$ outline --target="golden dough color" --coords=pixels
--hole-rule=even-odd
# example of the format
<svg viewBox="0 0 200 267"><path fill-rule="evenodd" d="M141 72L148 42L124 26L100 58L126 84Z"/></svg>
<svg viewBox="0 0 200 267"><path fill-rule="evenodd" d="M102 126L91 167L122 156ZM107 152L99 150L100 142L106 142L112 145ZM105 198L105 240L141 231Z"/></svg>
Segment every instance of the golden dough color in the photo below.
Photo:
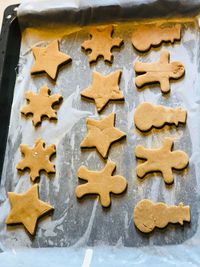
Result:
<svg viewBox="0 0 200 267"><path fill-rule="evenodd" d="M60 102L62 98L61 94L56 94L50 95L50 91L46 84L40 88L40 89L39 93L33 93L32 91L28 91L25 93L25 97L27 101L27 105L21 108L21 113L27 116L32 113L32 120L33 124L35 127L42 123L42 117L46 116L50 119L57 119L57 113L55 109L52 106Z"/></svg>
<svg viewBox="0 0 200 267"><path fill-rule="evenodd" d="M113 172L114 172L116 168L116 164L114 162L108 161L106 165L103 170L99 171L92 171L88 170L85 166L81 166L78 171L77 174L80 179L87 181L87 182L88 183L77 186L76 191L76 195L79 199L85 195L91 194L95 194L99 195L101 204L104 207L109 207L111 203L111 198L110 193L119 194L123 193L126 189L127 187L127 183L126 179L122 176L116 175L113 176Z"/></svg>
<svg viewBox="0 0 200 267"><path fill-rule="evenodd" d="M113 31L113 27L114 26L110 25L109 26L99 29L101 28L94 28L90 30L90 32L91 40L84 41L81 46L81 47L87 51L87 50L91 50L91 52L89 56L89 63L93 62L97 60L99 56L103 56L104 60L109 62L112 63L113 56L111 52L112 48L115 47L120 47L124 41L120 38L114 38L112 37Z"/></svg>
<svg viewBox="0 0 200 267"><path fill-rule="evenodd" d="M108 75L104 76L99 73L94 71L93 73L92 84L90 85L82 91L81 92L81 96L87 98L92 99L96 102L95 103L98 113L99 111L100 113L110 100L124 100L124 97L121 91L120 92L119 84L121 76L121 72L122 71L118 70L114 72L113 72Z"/></svg>
<svg viewBox="0 0 200 267"><path fill-rule="evenodd" d="M36 228L38 219L42 216L46 214L54 209L52 206L47 203L40 200L39 197L38 189L38 185L34 185L26 192L21 194L13 193L15 192L10 192L9 191L8 196L11 206L11 210L5 221L6 224L23 224L24 226L31 235L34 235L35 233Z"/></svg>
<svg viewBox="0 0 200 267"><path fill-rule="evenodd" d="M45 72L54 80L55 80L57 75L58 69L60 65L65 64L71 61L71 57L59 51L59 44L58 40L56 40L52 42L46 47L36 47L32 48L32 52L33 52L35 58L35 62L31 70L31 74L35 74L43 72Z"/></svg>
<svg viewBox="0 0 200 267"><path fill-rule="evenodd" d="M100 153L103 158L105 158L108 156L108 152L110 147L112 143L119 141L121 139L126 136L122 131L118 130L115 126L115 118L116 114L115 113L111 113L111 114L104 118L100 120L95 120L88 118L86 122L87 126L88 132L86 136L80 144L81 148L91 148L96 147L97 151Z"/></svg>
<svg viewBox="0 0 200 267"><path fill-rule="evenodd" d="M149 131L152 127L159 128L160 128L166 124L175 124L177 127L179 123L186 123L186 118L187 112L181 108L169 108L159 105L154 105L150 103L146 102L144 102L137 107L135 111L134 117L134 121L135 125L139 130L144 131Z"/></svg>
<svg viewBox="0 0 200 267"><path fill-rule="evenodd" d="M55 168L54 164L50 161L51 156L56 152L56 148L54 144L47 146L49 147L45 147L45 142L41 139L37 139L35 142L35 146L33 147L28 147L27 145L21 144L20 146L20 150L23 155L24 155L24 159L23 159L17 164L16 168L19 170L24 171L27 167L30 171L30 176L32 181L35 182L35 181L40 175L40 171L45 170L47 174L50 173L55 173Z"/></svg>
<svg viewBox="0 0 200 267"><path fill-rule="evenodd" d="M135 82L136 86L140 88L141 87L147 84L156 83L160 83L160 86L162 93L166 93L170 92L170 79L178 79L182 77L184 75L185 71L184 67L182 63L178 61L174 61L170 63L170 56L169 52L165 50L161 52L161 55L159 60L155 62L152 63L136 62L134 67L135 71L135 72L140 74L135 78Z"/></svg>
<svg viewBox="0 0 200 267"><path fill-rule="evenodd" d="M148 233L152 231L156 227L162 228L166 227L168 223L178 223L182 225L184 221L190 222L190 208L189 206L185 206L181 203L177 206L168 206L164 203L161 202L155 203L147 199L144 199L137 203L135 207L133 216L135 225L141 232Z"/></svg>
<svg viewBox="0 0 200 267"><path fill-rule="evenodd" d="M137 158L144 159L145 161L146 162L140 164L136 167L136 171L139 178L143 178L146 174L153 172L157 172L157 171L161 172L165 183L170 184L174 182L173 174L172 169L181 170L187 167L189 160L189 159L186 153L180 150L172 151L173 143L173 139L169 138L165 138L162 147L157 149L147 149L140 145L138 145L135 149L135 154Z"/></svg>
<svg viewBox="0 0 200 267"><path fill-rule="evenodd" d="M179 24L171 26L160 25L152 24L145 24L147 25L142 25L137 27L137 29L133 32L132 37L132 43L135 48L139 51L143 52L148 51L151 47L152 46L157 46L161 44L163 42L169 42L173 43L176 40L180 40L181 38L181 25Z"/></svg>

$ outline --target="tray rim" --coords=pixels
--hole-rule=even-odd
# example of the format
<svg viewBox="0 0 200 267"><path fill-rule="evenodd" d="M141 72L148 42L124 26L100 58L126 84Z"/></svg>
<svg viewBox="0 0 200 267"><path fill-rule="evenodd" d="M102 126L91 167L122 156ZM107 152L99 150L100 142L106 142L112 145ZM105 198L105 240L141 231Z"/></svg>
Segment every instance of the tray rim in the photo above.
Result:
<svg viewBox="0 0 200 267"><path fill-rule="evenodd" d="M7 7L4 11L1 30L0 35L0 97L0 130L1 128L0 135L0 152L1 150L0 159L0 182L1 178L3 167L5 153L9 127L11 110L14 90L16 79L17 74L15 68L17 65L19 58L21 39L20 28L17 17L17 9L20 4L14 4L16 5L11 5ZM8 57L9 49L8 44L9 46L9 40L12 36L14 39L13 30L15 33L17 29L17 33L18 42L12 42L12 50L16 52L17 51L16 57ZM9 62L12 62L9 74L10 79L5 76L6 72L5 68L9 65ZM14 62L14 68L12 68L13 64Z"/></svg>

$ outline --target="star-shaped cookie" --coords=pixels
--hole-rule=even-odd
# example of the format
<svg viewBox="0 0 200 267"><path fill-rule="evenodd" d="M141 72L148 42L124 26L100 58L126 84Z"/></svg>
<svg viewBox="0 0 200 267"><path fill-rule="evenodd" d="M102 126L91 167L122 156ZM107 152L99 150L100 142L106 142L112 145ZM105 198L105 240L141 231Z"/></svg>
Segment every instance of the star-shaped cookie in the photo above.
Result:
<svg viewBox="0 0 200 267"><path fill-rule="evenodd" d="M31 74L41 73L42 72L46 72L51 78L55 80L57 76L59 66L60 66L67 63L71 61L71 57L59 51L59 44L58 40L51 42L48 46L44 47L36 47L32 48L32 51L35 58L35 62L31 70Z"/></svg>
<svg viewBox="0 0 200 267"><path fill-rule="evenodd" d="M114 26L110 25L102 29L98 28L92 28L90 32L91 40L84 41L81 46L81 47L87 51L87 50L91 50L91 52L89 56L89 61L90 63L97 60L99 56L103 56L104 60L109 62L112 63L113 56L111 52L112 48L115 47L119 47L123 44L123 40L120 38L114 38L112 37L113 31L113 27Z"/></svg>
<svg viewBox="0 0 200 267"><path fill-rule="evenodd" d="M23 224L27 231L32 235L34 235L36 230L37 222L40 217L48 213L54 209L52 206L47 203L40 200L39 198L38 189L38 185L33 185L27 192L20 194L19 194L12 192L8 192L8 196L11 206L11 210L9 214L6 219L5 223L8 225L17 224Z"/></svg>
<svg viewBox="0 0 200 267"><path fill-rule="evenodd" d="M112 143L118 141L122 138L126 136L124 135L126 134L114 127L115 123L115 113L112 113L100 121L88 118L86 122L87 126L88 132L86 136L80 144L81 148L91 148L96 147L97 151L101 154L103 158L106 158L108 154L108 151Z"/></svg>
<svg viewBox="0 0 200 267"><path fill-rule="evenodd" d="M62 97L60 94L56 94L50 95L50 91L48 87L46 85L42 87L41 88L38 94L33 93L32 91L28 91L25 93L25 97L27 101L28 102L26 106L22 107L21 112L23 114L28 117L29 113L33 115L32 120L33 124L35 127L42 123L42 119L43 117L47 117L50 119L57 119L57 113L55 109L52 106L59 103L62 99Z"/></svg>
<svg viewBox="0 0 200 267"><path fill-rule="evenodd" d="M16 168L19 170L23 171L28 168L29 170L30 168L30 177L33 182L40 176L40 171L44 170L48 173L55 173L55 168L54 164L50 161L51 156L56 152L56 148L54 144L47 146L49 147L45 147L45 142L41 139L37 139L35 142L35 146L33 147L28 147L27 145L21 144L20 146L20 150L23 155L24 155L24 159L23 159L17 164Z"/></svg>
<svg viewBox="0 0 200 267"><path fill-rule="evenodd" d="M99 112L103 109L110 100L124 100L124 96L120 90L119 85L121 74L121 70L116 70L118 71L113 72L106 76L104 76L97 72L93 72L93 79L92 84L81 92L81 96L86 98L93 99L95 102L98 113Z"/></svg>

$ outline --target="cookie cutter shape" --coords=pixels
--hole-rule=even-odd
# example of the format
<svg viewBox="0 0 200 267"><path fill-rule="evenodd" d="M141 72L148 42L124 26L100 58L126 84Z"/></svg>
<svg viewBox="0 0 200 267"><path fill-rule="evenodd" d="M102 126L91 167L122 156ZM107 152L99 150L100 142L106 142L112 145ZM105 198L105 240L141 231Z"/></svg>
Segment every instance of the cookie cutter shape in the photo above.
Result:
<svg viewBox="0 0 200 267"><path fill-rule="evenodd" d="M137 177L142 178L147 174L153 172L161 172L165 183L170 184L174 182L173 174L172 170L174 169L178 170L182 170L187 167L188 163L189 163L189 159L187 155L184 151L176 150L177 151L172 151L173 145L173 139L169 138L165 138L162 147L157 149L147 149L140 145L136 146L135 152L136 158L143 159L145 160L145 162L140 164L136 167Z"/></svg>
<svg viewBox="0 0 200 267"><path fill-rule="evenodd" d="M87 182L88 183L77 186L76 190L75 191L77 198L81 198L85 195L91 194L95 194L99 195L100 202L103 207L109 207L111 203L111 198L110 193L116 194L120 194L124 192L125 191L127 187L127 183L126 179L122 176L116 175L113 176L113 173L116 168L116 164L109 160L103 170L99 171L92 171L88 170L85 166L81 166L78 171L77 174L80 179L87 181Z"/></svg>
<svg viewBox="0 0 200 267"><path fill-rule="evenodd" d="M32 91L28 91L25 93L25 97L27 101L27 105L23 107L22 106L21 113L27 116L32 113L32 120L33 124L35 127L41 124L43 116L44 117L48 117L50 121L50 119L52 119L56 120L57 118L57 113L55 109L54 110L53 105L58 104L62 100L62 96L60 94L56 94L50 95L50 90L45 84L42 88L41 86L39 93L33 93Z"/></svg>
<svg viewBox="0 0 200 267"><path fill-rule="evenodd" d="M118 141L124 137L127 136L123 132L114 127L116 114L115 113L111 113L111 114L104 118L100 120L94 120L90 118L89 117L86 121L88 132L86 136L83 140L80 145L81 148L91 148L96 147L97 151L101 154L103 158L106 158L108 154L109 149L112 143Z"/></svg>
<svg viewBox="0 0 200 267"><path fill-rule="evenodd" d="M164 203L160 202L155 203L147 199L144 199L137 203L137 204L134 209L134 215L133 213L134 222L136 226L141 232L145 233L149 233L154 230L155 227L162 228L166 227L168 223L174 223L172 224L178 223L182 225L183 225L184 220L186 222L190 222L190 206L183 206L183 203L181 203L177 206L169 206Z"/></svg>
<svg viewBox="0 0 200 267"><path fill-rule="evenodd" d="M145 52L149 50L152 46L158 46L163 42L169 42L174 43L175 41L179 41L181 38L181 26L180 24L172 25L167 25L148 24L144 25L138 26L132 35L132 43L135 49L141 52Z"/></svg>
<svg viewBox="0 0 200 267"><path fill-rule="evenodd" d="M39 197L38 189L38 185L33 185L27 192L20 194L19 194L12 192L8 192L8 196L11 206L11 210L7 217L5 222L7 225L22 224L23 224L25 228L31 235L35 235L38 219L48 213L54 209L52 206L47 203L40 200Z"/></svg>
<svg viewBox="0 0 200 267"><path fill-rule="evenodd" d="M187 114L186 110L185 110L181 108L170 108L160 105L155 105L148 102L144 102L138 106L135 111L134 118L134 122L136 127L141 131L148 131L152 129L153 127L158 128L162 128L165 124L169 124L170 125L174 124L178 127L179 123L185 124L186 122Z"/></svg>
<svg viewBox="0 0 200 267"><path fill-rule="evenodd" d="M176 79L176 80L180 78L184 75L185 72L184 67L182 63L178 61L169 62L170 60L170 56L169 52L165 50L165 51L161 52L161 55L160 60L157 61L152 63L136 62L134 68L136 73L140 73L139 74L135 79L135 83L138 88L140 88L147 84L156 83L160 83L160 86L162 93L169 93L170 91L170 79Z"/></svg>
<svg viewBox="0 0 200 267"><path fill-rule="evenodd" d="M104 76L99 73L94 71L93 73L93 77L92 84L81 92L81 96L86 98L93 99L95 102L96 106L98 113L99 111L100 113L110 100L124 100L124 96L120 90L119 85L121 74L121 70L116 70L118 71L113 72L108 75Z"/></svg>
<svg viewBox="0 0 200 267"><path fill-rule="evenodd" d="M104 61L108 61L108 62L112 63L113 57L112 53L111 52L112 48L116 47L120 47L123 43L123 40L120 38L114 38L112 37L113 33L114 30L112 24L108 26L103 28L94 28L90 30L90 35L91 39L83 42L81 46L85 51L90 50L91 52L89 55L89 61L90 63L96 61L101 55L104 59Z"/></svg>
<svg viewBox="0 0 200 267"><path fill-rule="evenodd" d="M30 177L33 182L40 176L40 171L45 170L47 174L51 173L55 173L55 168L54 164L50 161L51 156L56 153L56 146L52 144L47 147L45 147L45 142L41 139L37 139L35 142L35 146L33 147L28 147L27 145L23 144L20 145L20 150L24 157L17 165L16 168L21 171L23 171L28 168L30 171Z"/></svg>
<svg viewBox="0 0 200 267"><path fill-rule="evenodd" d="M54 80L55 80L57 76L58 70L60 66L69 62L72 60L70 56L59 51L59 44L58 40L51 42L48 46L44 47L36 47L32 48L32 51L35 58L35 62L31 70L31 74L35 74L43 72L45 72Z"/></svg>

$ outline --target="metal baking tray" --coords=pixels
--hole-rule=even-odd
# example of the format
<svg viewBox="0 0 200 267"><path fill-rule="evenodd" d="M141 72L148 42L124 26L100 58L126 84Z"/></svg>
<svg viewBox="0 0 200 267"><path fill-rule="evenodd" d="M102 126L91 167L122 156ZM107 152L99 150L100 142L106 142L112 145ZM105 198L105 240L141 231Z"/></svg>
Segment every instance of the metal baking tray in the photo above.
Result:
<svg viewBox="0 0 200 267"><path fill-rule="evenodd" d="M66 247L70 249L89 248L93 251L93 267L103 262L107 267L108 262L114 266L130 266L131 262L143 260L143 266L147 266L150 255L162 254L162 260L154 259L159 264L165 263L169 252L171 256L168 266L172 265L176 262L181 263L183 251L187 246L198 242L199 198L199 161L198 134L200 130L200 124L195 124L199 115L198 105L199 101L199 30L197 21L191 17L175 19L167 19L167 23L180 23L182 27L182 40L173 44L164 44L145 53L140 53L133 48L131 42L131 33L141 22L137 20L125 22L108 21L114 25L114 36L118 36L124 39L124 44L122 48L113 50L114 60L112 65L106 64L100 59L97 64L89 65L87 54L81 51L81 43L89 38L90 21L83 27L78 26L71 30L71 26L65 26L63 32L50 36L39 30L35 31L27 30L21 38L19 27L15 13L11 19L7 18L14 6L7 9L4 18L5 24L2 29L2 37L5 31L4 44L5 55L3 67L0 71L0 93L4 97L4 101L0 98L1 103L0 122L0 134L4 133L1 139L1 150L6 153L1 156L1 169L3 169L1 186L0 207L3 214L0 218L0 247L4 250L18 248L45 248ZM15 165L21 158L19 147L20 143L25 143L31 146L37 137L42 137L47 144L54 143L58 147L55 161L56 167L56 176L49 179L42 173L40 181L40 195L42 199L49 202L56 208L52 217L46 218L39 223L36 237L31 241L22 227L11 230L6 228L3 221L10 209L6 195L6 191L25 192L31 185L28 173L20 176L16 171ZM111 113L116 112L116 127L128 134L126 139L113 145L108 157L117 164L116 174L124 175L128 182L128 189L124 194L117 196L112 196L112 206L108 209L103 209L95 196L85 197L81 200L76 199L74 191L76 187L80 182L76 174L78 168L83 165L93 170L100 170L106 164L95 150L81 151L80 143L86 133L85 121L87 117L98 119ZM164 137L173 137L175 141L174 149L182 149L190 156L190 166L183 172L174 172L175 182L173 186L167 187L159 174L151 175L142 182L136 176L135 169L137 162L134 155L134 149L136 145L141 144L148 148L161 146L163 141ZM135 227L133 221L133 209L137 202L144 198L148 198L154 201L162 201L172 205L181 202L191 206L191 223L183 226L170 224L164 229L156 229L148 235L140 233ZM180 80L171 83L171 93L167 96L162 95L158 85L149 86L142 90L137 90L134 83L135 75L133 66L136 61L151 62L158 60L163 49L170 51L171 61L177 60L184 63L186 71L185 77ZM135 128L133 121L134 110L143 100L172 107L182 106L188 113L187 125L183 127L166 127L162 130L153 130L148 134L139 133ZM53 93L62 93L64 100L58 111L58 121L56 125L45 120L36 132L30 120L21 119L19 109L26 102L23 98L25 90L37 91L45 82ZM96 111L94 103L81 99L80 92L91 83L92 73L95 70L105 75L117 69L122 69L122 77L120 83L120 87L125 97L125 103L117 103L111 102L99 116ZM60 39L60 49L71 56L73 60L71 66L61 67L56 84L44 75L30 77L30 68L33 58L30 47L35 46L44 46L55 38ZM155 22L166 23L165 19L155 19ZM94 16L94 21L103 23L103 17L99 20ZM179 258L172 254L174 248ZM149 24L153 20L142 21ZM69 249L66 255L72 255ZM83 253L77 252L78 258ZM190 252L187 256L190 262ZM114 254L112 249L118 250ZM36 15L33 19L37 22ZM112 258L107 262L108 257ZM40 18L45 21L44 17Z"/></svg>
<svg viewBox="0 0 200 267"><path fill-rule="evenodd" d="M1 180L1 175L4 159L7 137L9 126L11 106L12 104L15 81L17 73L17 69L19 57L21 36L20 28L16 14L16 10L19 5L11 5L5 10L2 25L0 39L0 130L0 152L1 150L0 159L0 178Z"/></svg>

